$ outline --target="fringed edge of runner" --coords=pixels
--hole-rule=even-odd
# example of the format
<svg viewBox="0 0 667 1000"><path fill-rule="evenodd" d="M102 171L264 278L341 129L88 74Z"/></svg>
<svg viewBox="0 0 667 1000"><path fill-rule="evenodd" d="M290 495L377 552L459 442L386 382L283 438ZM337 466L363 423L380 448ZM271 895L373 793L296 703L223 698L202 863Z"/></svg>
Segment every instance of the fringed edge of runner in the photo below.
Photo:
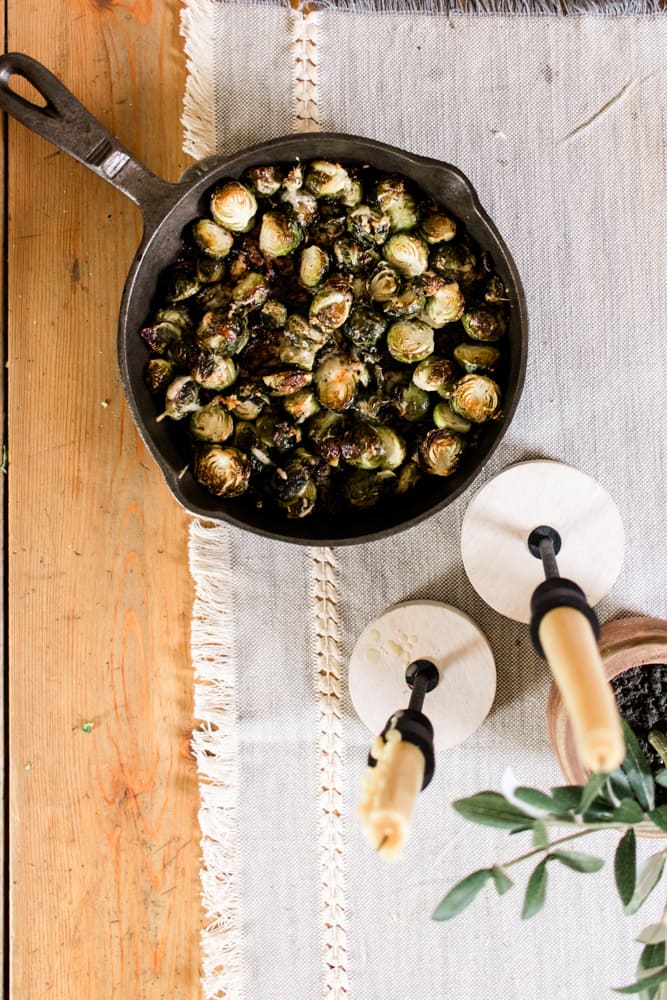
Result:
<svg viewBox="0 0 667 1000"><path fill-rule="evenodd" d="M338 566L333 550L329 548L314 548L312 577L315 631L314 667L317 696L319 742L318 757L318 777L320 793L320 821L319 868L321 879L323 961L324 972L322 996L328 1000L344 1000L349 993L344 862L343 786L342 665L338 600Z"/></svg>
<svg viewBox="0 0 667 1000"><path fill-rule="evenodd" d="M195 678L194 712L201 725L192 734L192 748L199 776L200 798L199 820L201 833L202 865L201 875L202 901L207 923L201 933L202 961L202 986L206 1000L240 1000L242 992L241 937L240 930L238 800L239 776L235 643L232 601L232 587L227 529L224 525L209 526L195 519L191 524L189 539L189 564L195 587L191 634L191 652Z"/></svg>
<svg viewBox="0 0 667 1000"><path fill-rule="evenodd" d="M184 46L187 74L181 119L184 135L183 150L197 160L216 153L215 142L216 132L214 63L215 47L214 43L215 33L215 0L183 0L184 5L181 12L180 33L185 40Z"/></svg>
<svg viewBox="0 0 667 1000"><path fill-rule="evenodd" d="M667 15L667 0L301 0L295 5L289 0L183 0L187 5L206 4L212 8L220 4L248 7L278 6L302 13L307 17L322 11L382 14L399 14L465 16L493 16L497 15L570 17L587 16L606 17Z"/></svg>

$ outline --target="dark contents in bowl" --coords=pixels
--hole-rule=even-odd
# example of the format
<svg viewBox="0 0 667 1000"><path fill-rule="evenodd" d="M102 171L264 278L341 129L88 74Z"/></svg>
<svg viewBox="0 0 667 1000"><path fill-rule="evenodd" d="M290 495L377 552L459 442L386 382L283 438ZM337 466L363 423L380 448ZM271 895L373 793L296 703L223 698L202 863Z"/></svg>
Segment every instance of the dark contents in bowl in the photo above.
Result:
<svg viewBox="0 0 667 1000"><path fill-rule="evenodd" d="M145 379L159 404L157 418L174 420L187 446L195 478L214 495L277 508L288 518L302 518L315 511L364 510L418 488L425 477L451 475L475 442L481 423L499 419L509 359L506 334L509 315L508 296L488 254L469 239L462 224L406 179L364 166L319 160L250 168L241 179L220 181L208 195L208 214L194 221L184 235L183 254L164 275L142 334L151 351Z"/></svg>
<svg viewBox="0 0 667 1000"><path fill-rule="evenodd" d="M616 676L611 682L620 712L634 731L654 773L666 766L663 760L648 740L648 734L653 728L667 735L667 664L652 664L632 668ZM658 804L667 804L667 789L656 784L656 799Z"/></svg>

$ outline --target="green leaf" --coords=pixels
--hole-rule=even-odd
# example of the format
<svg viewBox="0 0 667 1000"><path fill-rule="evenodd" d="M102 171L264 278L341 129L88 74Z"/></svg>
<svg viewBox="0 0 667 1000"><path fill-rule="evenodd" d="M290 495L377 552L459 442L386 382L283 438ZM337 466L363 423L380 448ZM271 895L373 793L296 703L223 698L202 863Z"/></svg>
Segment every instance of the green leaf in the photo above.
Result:
<svg viewBox="0 0 667 1000"><path fill-rule="evenodd" d="M494 882L498 895L504 895L515 884L508 876L503 868L499 866L494 866L491 871Z"/></svg>
<svg viewBox="0 0 667 1000"><path fill-rule="evenodd" d="M607 779L607 775L594 773L591 774L585 787L582 793L578 808L578 812L582 814L586 812L597 797L605 784Z"/></svg>
<svg viewBox="0 0 667 1000"><path fill-rule="evenodd" d="M648 945L652 945L667 941L667 924L661 922L647 925L636 938L637 941ZM664 959L661 959L654 964L661 965Z"/></svg>
<svg viewBox="0 0 667 1000"><path fill-rule="evenodd" d="M546 866L549 860L548 856L539 862L529 878L526 889L523 907L521 916L524 920L529 919L541 910L545 902L547 883L547 870Z"/></svg>
<svg viewBox="0 0 667 1000"><path fill-rule="evenodd" d="M623 798L618 806L614 811L612 815L612 820L616 822L633 824L641 822L644 817L644 813L640 805L633 798Z"/></svg>
<svg viewBox="0 0 667 1000"><path fill-rule="evenodd" d="M626 743L627 752L622 768L627 777L635 797L644 810L652 810L655 805L655 787L650 767L633 731L626 721L622 720L623 727Z"/></svg>
<svg viewBox="0 0 667 1000"><path fill-rule="evenodd" d="M667 980L667 964L658 969L652 973L627 986L620 988L615 988L614 991L621 994L637 994L642 992Z"/></svg>
<svg viewBox="0 0 667 1000"><path fill-rule="evenodd" d="M548 843L548 832L544 823L540 820L536 820L533 826L533 845L536 847L545 847Z"/></svg>
<svg viewBox="0 0 667 1000"><path fill-rule="evenodd" d="M472 873L453 886L434 911L432 918L437 921L446 921L457 915L470 905L488 880L492 877L492 869L481 869Z"/></svg>
<svg viewBox="0 0 667 1000"><path fill-rule="evenodd" d="M667 787L667 768L661 768L654 776L654 781L663 787Z"/></svg>
<svg viewBox="0 0 667 1000"><path fill-rule="evenodd" d="M556 808L562 811L576 810L579 806L581 799L583 790L583 786L577 785L565 785L551 788L550 791Z"/></svg>
<svg viewBox="0 0 667 1000"><path fill-rule="evenodd" d="M566 866L576 871L583 873L593 873L599 871L604 865L604 860L595 856L582 852L566 850L552 852L551 857L556 859Z"/></svg>
<svg viewBox="0 0 667 1000"><path fill-rule="evenodd" d="M632 898L635 889L636 879L636 839L634 830L629 828L619 842L615 853L614 866L615 881L618 893L624 906L628 904Z"/></svg>
<svg viewBox="0 0 667 1000"><path fill-rule="evenodd" d="M541 810L546 813L551 813L556 809L556 805L553 799L542 791L536 789L525 787L517 787L514 791L514 797L532 808Z"/></svg>
<svg viewBox="0 0 667 1000"><path fill-rule="evenodd" d="M616 796L620 800L633 797L633 792L627 777L622 768L619 768L607 777L612 791Z"/></svg>
<svg viewBox="0 0 667 1000"><path fill-rule="evenodd" d="M501 794L491 791L482 791L470 797L457 800L452 803L455 810L469 821L484 825L509 829L518 827L531 828L534 819L514 806Z"/></svg>
<svg viewBox="0 0 667 1000"><path fill-rule="evenodd" d="M625 915L631 915L638 911L660 880L663 870L665 860L663 852L657 852L645 861L638 875L633 895L629 902L625 905L624 910Z"/></svg>
<svg viewBox="0 0 667 1000"><path fill-rule="evenodd" d="M667 805L661 805L650 811L648 814L653 823L663 831L667 832Z"/></svg>

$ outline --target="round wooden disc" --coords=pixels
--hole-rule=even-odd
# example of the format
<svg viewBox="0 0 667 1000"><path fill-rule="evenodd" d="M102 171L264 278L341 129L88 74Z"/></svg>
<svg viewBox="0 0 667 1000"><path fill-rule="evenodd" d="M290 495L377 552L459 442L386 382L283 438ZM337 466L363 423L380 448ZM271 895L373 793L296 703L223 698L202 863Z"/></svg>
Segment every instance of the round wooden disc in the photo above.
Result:
<svg viewBox="0 0 667 1000"><path fill-rule="evenodd" d="M472 585L485 602L505 616L526 623L530 621L530 597L544 577L542 562L528 550L527 540L532 530L542 524L557 529L563 543L557 558L560 575L577 583L583 590L592 607L610 591L621 569L624 549L624 531L619 512L608 492L590 476L568 465L548 460L538 460L511 466L484 486L470 504L463 520L461 544L464 567Z"/></svg>
<svg viewBox="0 0 667 1000"><path fill-rule="evenodd" d="M427 659L434 663L440 675L439 684L425 696L423 711L434 726L434 750L445 750L462 742L479 727L489 712L495 696L496 676L494 657L486 638L471 619L456 608L434 601L414 601L396 605L368 624L355 644L349 664L349 689L354 706L362 720L373 734L379 734L394 711L407 707L411 692L405 680L406 667L415 659Z"/></svg>

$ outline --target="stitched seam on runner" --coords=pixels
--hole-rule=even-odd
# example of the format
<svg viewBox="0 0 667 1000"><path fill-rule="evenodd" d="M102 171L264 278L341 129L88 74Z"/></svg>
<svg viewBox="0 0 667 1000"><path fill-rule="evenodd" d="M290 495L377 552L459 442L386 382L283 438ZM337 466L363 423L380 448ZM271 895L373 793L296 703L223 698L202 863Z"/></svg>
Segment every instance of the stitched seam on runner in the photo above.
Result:
<svg viewBox="0 0 667 1000"><path fill-rule="evenodd" d="M239 1000L243 996L240 919L239 773L235 639L228 529L223 525L208 526L196 519L190 525L189 562L195 587L191 635L191 651L195 682L194 714L201 724L193 733L191 745L197 766L200 790L199 822L201 831L202 866L201 871L202 901L207 923L201 933L203 994L207 1000Z"/></svg>
<svg viewBox="0 0 667 1000"><path fill-rule="evenodd" d="M318 81L319 56L318 51L319 23L319 14L315 11L304 13L298 9L292 12L292 33L293 37L292 50L294 79L295 119L294 126L296 131L318 131L320 127Z"/></svg>
<svg viewBox="0 0 667 1000"><path fill-rule="evenodd" d="M315 548L311 550L313 558L313 567L315 634L315 677L318 700L319 726L320 845L319 852L319 869L321 873L324 963L323 996L329 1000L343 1000L348 994L346 910L344 872L343 781L342 671L338 594L338 570L336 556L331 548Z"/></svg>

